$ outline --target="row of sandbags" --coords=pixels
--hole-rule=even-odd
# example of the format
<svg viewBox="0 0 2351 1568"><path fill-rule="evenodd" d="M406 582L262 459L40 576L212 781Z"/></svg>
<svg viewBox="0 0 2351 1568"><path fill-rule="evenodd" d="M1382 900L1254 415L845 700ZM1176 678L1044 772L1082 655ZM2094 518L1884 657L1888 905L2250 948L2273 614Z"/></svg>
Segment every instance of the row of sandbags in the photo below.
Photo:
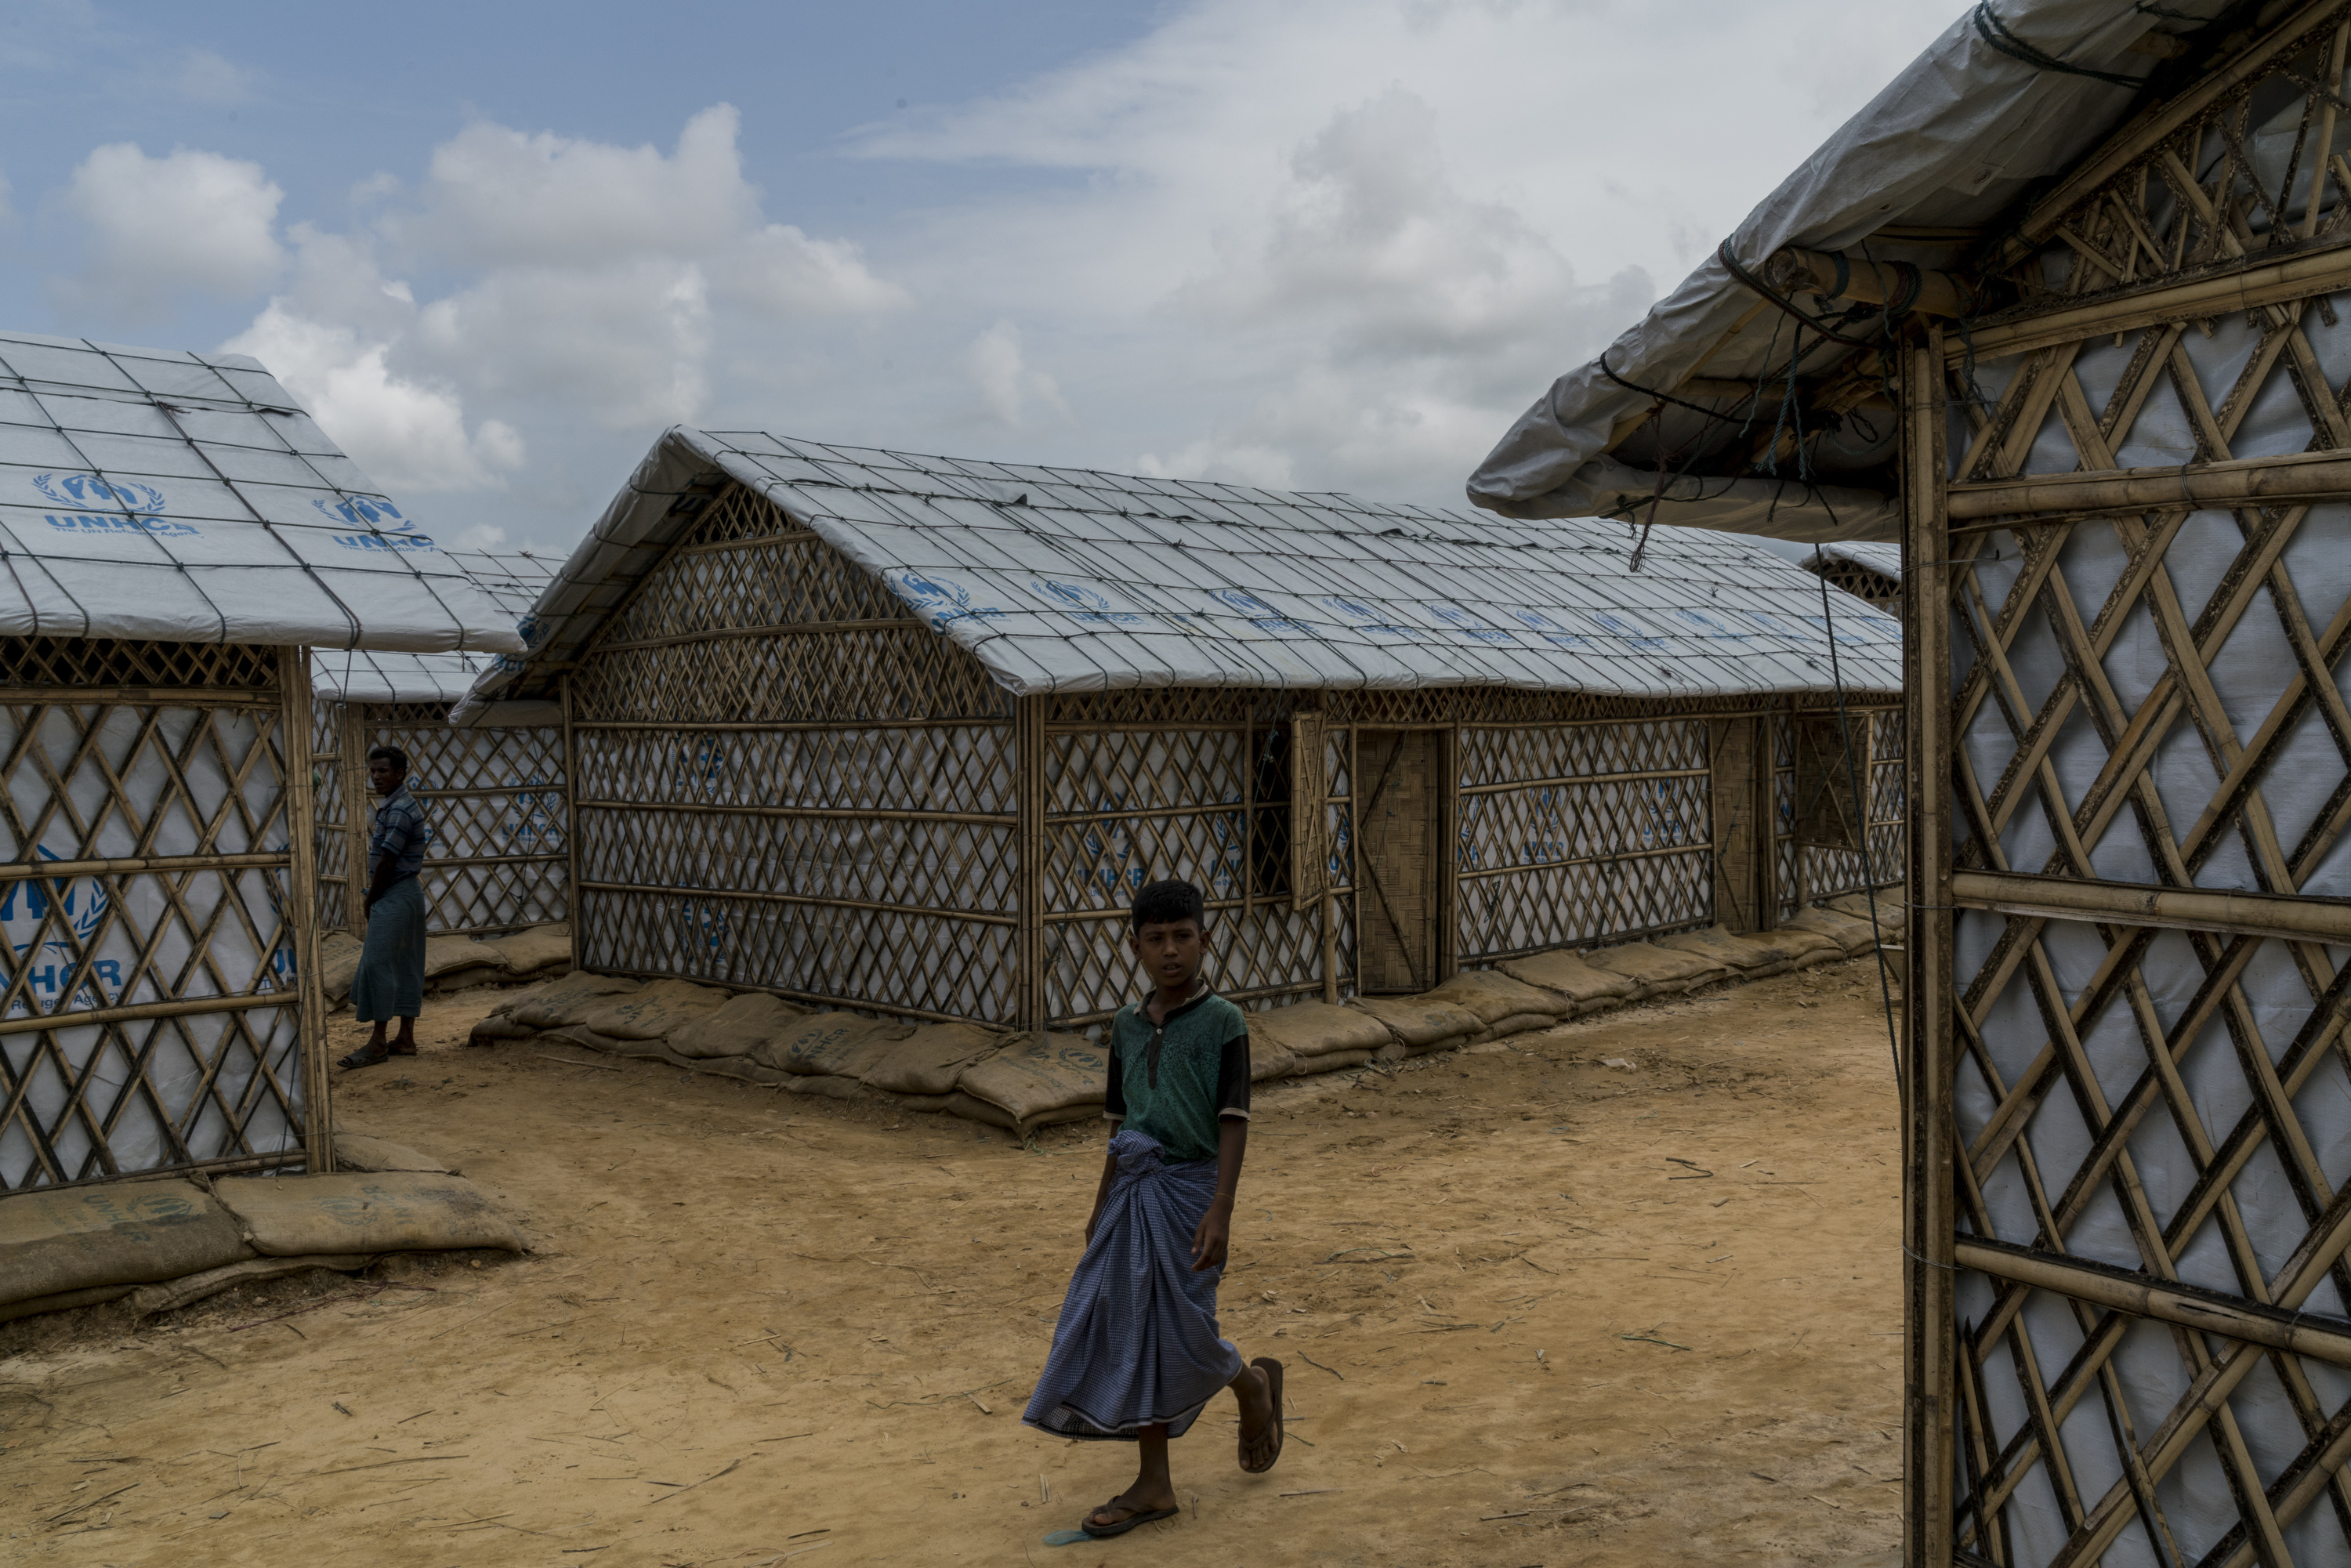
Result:
<svg viewBox="0 0 2351 1568"><path fill-rule="evenodd" d="M220 1178L204 1184L182 1178L133 1179L29 1192L0 1197L0 1320L129 1298L141 1315L185 1304L229 1286L316 1267L354 1271L385 1252L485 1249L527 1250L521 1232L475 1187L455 1173L435 1168ZM337 1134L338 1161L394 1166L434 1165L396 1145Z"/></svg>
<svg viewBox="0 0 2351 1568"><path fill-rule="evenodd" d="M908 1023L834 1010L812 1011L763 992L737 992L679 979L639 980L577 972L501 1003L475 1028L470 1044L534 1040L658 1061L793 1092L843 1098L886 1092L904 1109L945 1112L1018 1131L1098 1115L1106 1085L1106 1051L1080 1035L1020 1033L977 1022ZM1876 943L1866 894L1803 912L1771 933L1743 936L1718 927L1610 947L1547 953L1461 974L1421 996L1358 998L1343 1005L1302 1002L1249 1013L1253 1081L1317 1073L1489 1041L1583 1015L1724 982L1756 979L1869 952ZM1899 891L1878 894L1880 923L1891 941Z"/></svg>
<svg viewBox="0 0 2351 1568"><path fill-rule="evenodd" d="M443 936L427 937L424 966L425 983L428 992L446 992L483 984L534 981L568 971L571 962L571 933L568 923L537 925L500 937ZM333 931L320 936L319 956L322 984L329 1004L346 1002L362 950L362 943L345 931Z"/></svg>

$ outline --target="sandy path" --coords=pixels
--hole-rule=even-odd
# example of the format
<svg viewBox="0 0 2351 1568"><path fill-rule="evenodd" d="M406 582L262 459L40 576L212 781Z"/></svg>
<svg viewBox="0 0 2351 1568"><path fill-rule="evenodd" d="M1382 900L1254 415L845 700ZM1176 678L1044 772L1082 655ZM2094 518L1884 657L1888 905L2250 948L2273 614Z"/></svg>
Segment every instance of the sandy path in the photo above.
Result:
<svg viewBox="0 0 2351 1568"><path fill-rule="evenodd" d="M322 1275L257 1287L133 1328L114 1307L0 1326L0 1526L11 1562L141 1568L219 1563L716 1565L983 1563L1482 1564L1834 1562L1898 1543L1899 1309L1896 1105L1871 966L1856 963L1571 1026L1402 1071L1262 1093L1223 1304L1228 1335L1288 1363L1292 1443L1270 1476L1238 1473L1229 1406L1214 1407L1175 1453L1186 1518L1061 1555L1041 1540L1124 1485L1125 1449L1051 1440L1019 1426L1100 1166L1099 1126L1050 1130L1035 1148L947 1118L790 1097L643 1061L565 1067L522 1048L468 1052L456 1044L495 992L433 1003L422 1059L340 1086L341 1120L450 1156L518 1214L543 1251L527 1260L400 1260L359 1284Z"/></svg>

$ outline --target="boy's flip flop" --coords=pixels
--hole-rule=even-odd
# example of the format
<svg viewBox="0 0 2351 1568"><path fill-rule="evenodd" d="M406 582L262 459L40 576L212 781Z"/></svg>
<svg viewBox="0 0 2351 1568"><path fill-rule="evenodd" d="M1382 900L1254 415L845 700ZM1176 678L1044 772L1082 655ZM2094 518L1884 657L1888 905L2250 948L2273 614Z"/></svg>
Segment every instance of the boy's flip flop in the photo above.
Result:
<svg viewBox="0 0 2351 1568"><path fill-rule="evenodd" d="M1081 1529L1087 1537L1104 1539L1123 1534L1141 1525L1174 1517L1181 1511L1178 1508L1133 1512L1124 1520L1107 1525L1098 1526L1093 1523L1090 1515L1081 1522ZM1106 1510L1124 1506L1122 1497L1113 1497L1102 1507Z"/></svg>
<svg viewBox="0 0 2351 1568"><path fill-rule="evenodd" d="M1258 1357L1250 1364L1261 1370L1266 1378L1271 1403L1273 1444L1272 1453L1262 1465L1252 1467L1249 1461L1249 1440L1244 1433L1238 1440L1240 1468L1245 1473L1260 1474L1270 1470L1278 1461L1283 1446L1284 1431L1282 1414L1283 1386L1283 1365L1276 1358Z"/></svg>

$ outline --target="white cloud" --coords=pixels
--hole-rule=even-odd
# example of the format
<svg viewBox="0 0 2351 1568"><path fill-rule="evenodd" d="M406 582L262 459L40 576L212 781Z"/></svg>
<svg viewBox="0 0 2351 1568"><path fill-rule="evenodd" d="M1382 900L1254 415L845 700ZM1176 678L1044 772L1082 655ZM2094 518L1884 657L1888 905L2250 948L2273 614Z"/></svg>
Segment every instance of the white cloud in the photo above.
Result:
<svg viewBox="0 0 2351 1568"><path fill-rule="evenodd" d="M699 414L708 394L705 361L710 347L708 289L700 268L693 264L647 256L631 263L595 268L519 267L497 269L473 287L425 306L421 314L417 350L477 392L502 400L559 402L609 427L628 428L690 421Z"/></svg>
<svg viewBox="0 0 2351 1568"><path fill-rule="evenodd" d="M276 214L285 194L257 163L179 147L162 158L151 158L131 142L99 146L73 172L64 203L89 227L89 257L84 271L59 286L71 298L133 318L151 317L181 294L193 291L233 298L267 287L282 268L285 254L275 234Z"/></svg>
<svg viewBox="0 0 2351 1568"><path fill-rule="evenodd" d="M980 403L988 417L1010 429L1023 428L1025 412L1032 399L1066 416L1068 408L1054 378L1026 365L1018 327L1008 319L1000 319L972 341L961 360L965 373L979 395Z"/></svg>
<svg viewBox="0 0 2351 1568"><path fill-rule="evenodd" d="M388 367L389 343L365 340L350 328L304 319L274 301L247 330L223 346L226 351L249 354L261 361L309 409L321 426L374 481L394 494L484 488L526 463L527 454L519 434L500 421L486 419L470 434L465 425L462 402L452 391L395 375Z"/></svg>

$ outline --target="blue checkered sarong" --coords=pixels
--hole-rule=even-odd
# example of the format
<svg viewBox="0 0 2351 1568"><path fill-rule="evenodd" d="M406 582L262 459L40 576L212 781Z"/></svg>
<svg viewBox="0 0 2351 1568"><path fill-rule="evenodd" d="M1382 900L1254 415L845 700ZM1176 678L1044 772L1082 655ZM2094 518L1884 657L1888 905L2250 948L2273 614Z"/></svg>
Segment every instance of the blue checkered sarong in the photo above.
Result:
<svg viewBox="0 0 2351 1568"><path fill-rule="evenodd" d="M1048 1361L1022 1421L1060 1437L1134 1441L1141 1426L1166 1424L1170 1437L1182 1436L1211 1398L1238 1376L1244 1364L1237 1348L1217 1333L1216 1293L1222 1269L1194 1272L1190 1249L1194 1236L1215 1195L1216 1161L1162 1162L1160 1145L1138 1131L1120 1131L1109 1144L1117 1166L1092 1242L1077 1264L1062 1306Z"/></svg>

